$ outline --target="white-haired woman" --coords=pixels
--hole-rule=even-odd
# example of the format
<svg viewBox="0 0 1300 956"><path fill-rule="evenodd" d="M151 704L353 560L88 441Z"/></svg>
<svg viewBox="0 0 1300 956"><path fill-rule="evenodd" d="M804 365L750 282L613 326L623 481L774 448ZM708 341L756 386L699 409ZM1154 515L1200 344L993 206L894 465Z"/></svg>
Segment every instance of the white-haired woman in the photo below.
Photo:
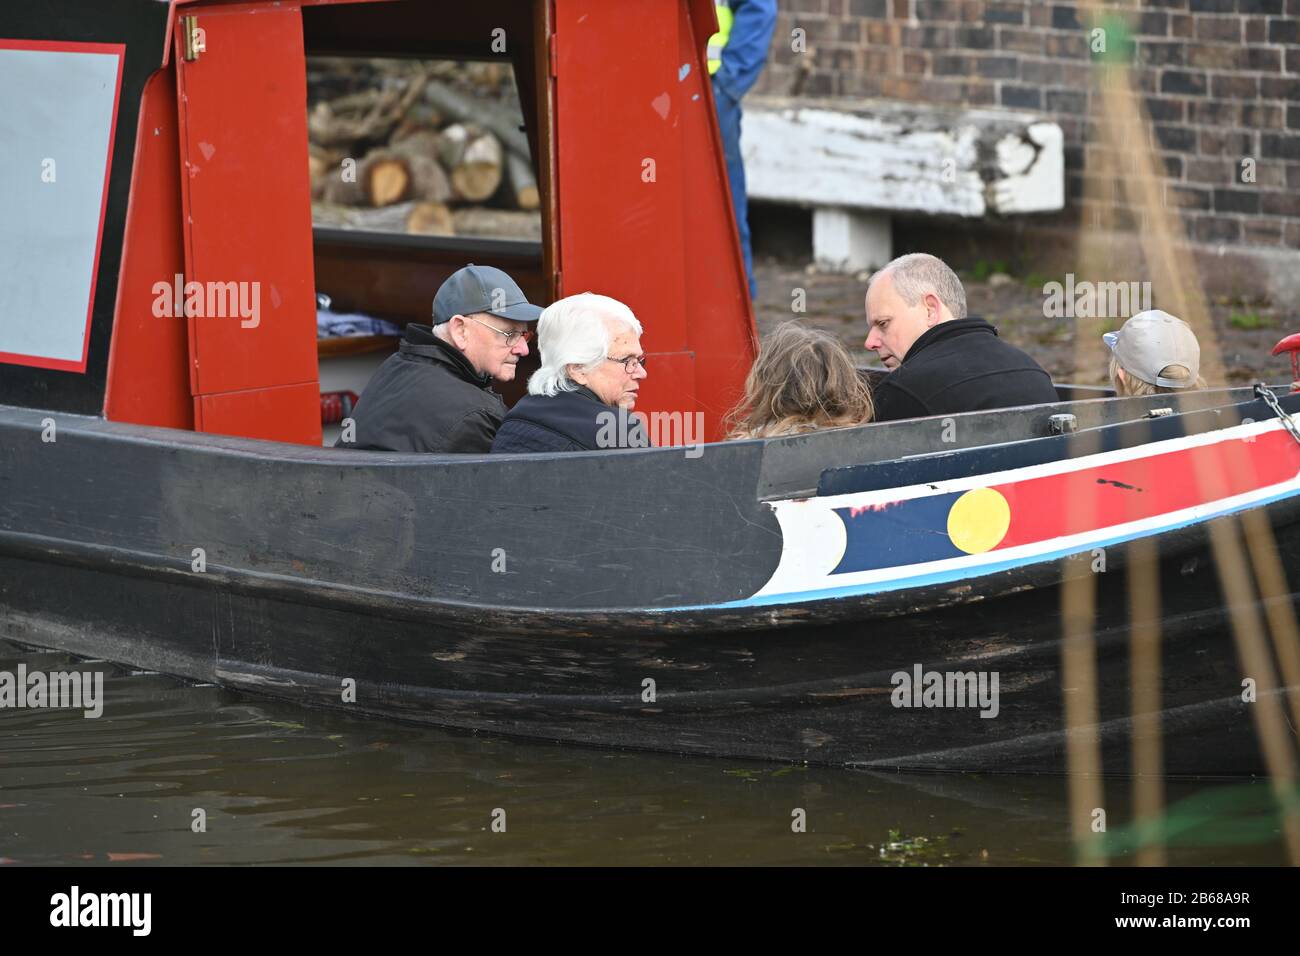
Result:
<svg viewBox="0 0 1300 956"><path fill-rule="evenodd" d="M492 452L563 452L625 447L647 447L649 442L639 417L632 415L641 381L646 378L645 357L640 344L641 324L623 302L601 295L585 293L560 299L541 312L537 331L541 366L528 381L528 393L506 415L492 445Z"/></svg>

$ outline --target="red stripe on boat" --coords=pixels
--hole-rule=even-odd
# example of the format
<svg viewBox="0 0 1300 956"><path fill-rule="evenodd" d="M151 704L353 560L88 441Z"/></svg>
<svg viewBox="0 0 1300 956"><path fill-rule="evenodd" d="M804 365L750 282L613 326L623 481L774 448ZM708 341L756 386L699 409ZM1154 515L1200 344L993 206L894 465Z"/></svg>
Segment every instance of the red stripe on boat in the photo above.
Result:
<svg viewBox="0 0 1300 956"><path fill-rule="evenodd" d="M1256 436L1255 440L1229 440L1058 474L993 486L1010 504L1010 524L1006 534L993 551L1154 517L1292 480L1300 471L1300 445L1287 433L1279 430Z"/></svg>

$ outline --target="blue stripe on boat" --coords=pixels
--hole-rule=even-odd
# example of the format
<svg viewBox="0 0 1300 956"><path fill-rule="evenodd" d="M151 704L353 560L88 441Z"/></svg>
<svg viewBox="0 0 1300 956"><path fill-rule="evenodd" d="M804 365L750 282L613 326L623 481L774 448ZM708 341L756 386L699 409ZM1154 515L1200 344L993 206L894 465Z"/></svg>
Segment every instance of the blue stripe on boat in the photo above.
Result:
<svg viewBox="0 0 1300 956"><path fill-rule="evenodd" d="M1085 547L1073 550L1063 549L1019 559L1014 559L868 584L757 596L727 603L646 609L661 612L737 609L799 603L818 600L845 598L972 579L1033 564L1050 562L1085 552L1199 524L1214 518L1263 506L1295 496L1300 492L1290 491L1255 501L1243 506L1222 509L1198 519L1171 523L1146 532L1116 536L1091 542Z"/></svg>

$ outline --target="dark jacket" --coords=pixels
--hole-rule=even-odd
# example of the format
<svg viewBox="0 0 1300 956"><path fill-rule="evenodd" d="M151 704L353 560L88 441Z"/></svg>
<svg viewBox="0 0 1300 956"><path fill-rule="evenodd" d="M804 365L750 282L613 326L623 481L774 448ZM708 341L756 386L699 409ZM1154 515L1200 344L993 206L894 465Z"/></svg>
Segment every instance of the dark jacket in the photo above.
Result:
<svg viewBox="0 0 1300 956"><path fill-rule="evenodd" d="M994 327L982 318L972 317L935 324L916 340L897 369L882 378L873 395L877 422L949 414L1059 401L1049 374L1024 352L1000 340Z"/></svg>
<svg viewBox="0 0 1300 956"><path fill-rule="evenodd" d="M492 453L521 452L565 452L627 447L650 447L640 417L623 409L606 405L588 388L581 386L575 390L560 392L554 396L526 395L515 404L506 415L491 448Z"/></svg>
<svg viewBox="0 0 1300 956"><path fill-rule="evenodd" d="M491 377L479 374L461 351L435 337L429 325L408 325L398 352L388 358L369 381L353 413L356 426L354 443L336 442L336 447L407 452L444 453L487 453L506 410L503 400L490 387Z"/></svg>

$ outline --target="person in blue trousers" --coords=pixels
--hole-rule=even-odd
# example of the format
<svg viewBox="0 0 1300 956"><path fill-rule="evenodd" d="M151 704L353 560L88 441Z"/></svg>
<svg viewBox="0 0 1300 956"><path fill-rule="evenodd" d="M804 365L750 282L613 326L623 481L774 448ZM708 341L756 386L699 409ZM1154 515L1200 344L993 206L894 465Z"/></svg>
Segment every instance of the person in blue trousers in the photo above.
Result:
<svg viewBox="0 0 1300 956"><path fill-rule="evenodd" d="M777 17L777 0L717 0L716 5L720 29L708 42L708 60L739 237L751 299L755 299L757 290L753 272L745 176L740 146L741 116L741 99L755 84L765 64Z"/></svg>

